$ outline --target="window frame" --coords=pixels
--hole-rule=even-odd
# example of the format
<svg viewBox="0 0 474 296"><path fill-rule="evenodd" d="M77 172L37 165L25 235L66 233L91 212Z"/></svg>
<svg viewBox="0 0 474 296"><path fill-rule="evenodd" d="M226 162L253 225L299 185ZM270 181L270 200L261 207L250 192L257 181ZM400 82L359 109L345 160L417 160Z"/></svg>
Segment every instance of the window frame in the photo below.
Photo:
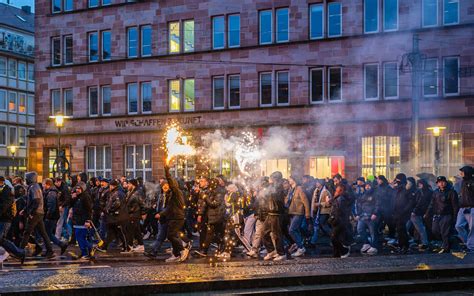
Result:
<svg viewBox="0 0 474 296"><path fill-rule="evenodd" d="M33 94L28 94L27 97L27 114L30 115L35 115L35 99ZM31 100L32 104L30 104L30 98L32 98Z"/></svg>
<svg viewBox="0 0 474 296"><path fill-rule="evenodd" d="M60 66L62 63L62 56L61 41L61 37L59 36L53 36L55 37L51 37L51 65L54 66ZM58 57L59 55L59 60L56 64L56 59L55 55L56 55L55 51L56 47L56 42L58 42L59 46L59 52Z"/></svg>
<svg viewBox="0 0 474 296"><path fill-rule="evenodd" d="M89 117L99 117L100 113L100 105L99 90L97 86L89 86L88 89L88 113ZM92 114L91 112L92 110L91 105L92 107L91 96L91 90L92 90L95 89L97 97L97 114Z"/></svg>
<svg viewBox="0 0 474 296"><path fill-rule="evenodd" d="M105 174L101 177L107 177L107 173L110 173L110 176L112 176L112 166L110 163L110 168L107 168L107 159L106 152L108 147L110 150L110 156L112 159L112 149L111 145L94 145L92 146L86 146L85 149L85 153L86 155L85 160L85 164L86 172L88 175L92 173L94 176L98 176L98 172L103 171L104 173ZM97 168L97 149L102 149L103 157L103 162L102 164L103 168L102 170L98 169ZM89 166L89 149L93 149L94 153L94 159L93 161L94 167L92 170Z"/></svg>
<svg viewBox="0 0 474 296"><path fill-rule="evenodd" d="M193 19L182 20L181 28L183 31L180 37L182 39L180 42L182 45L181 49L183 53L194 52L195 50L195 20ZM186 34L186 24L191 22L193 23L192 40L192 48L190 49L186 49L186 39L187 41Z"/></svg>
<svg viewBox="0 0 474 296"><path fill-rule="evenodd" d="M461 81L459 73L460 65L460 56L445 56L447 57L443 57L443 97L447 97L458 96L460 95L460 81ZM446 93L446 60L448 60L449 59L456 59L457 61L457 92L455 93Z"/></svg>
<svg viewBox="0 0 474 296"><path fill-rule="evenodd" d="M327 38L335 38L343 36L343 20L342 7L342 3L340 2L332 2L327 4ZM339 34L334 35L330 34L330 28L331 28L330 24L330 20L329 7L334 5L339 5L339 11L340 27Z"/></svg>
<svg viewBox="0 0 474 296"><path fill-rule="evenodd" d="M18 130L17 126L8 126L8 141L9 145L13 146L17 146L18 144ZM13 144L12 141L12 132L13 128L15 131L14 136L15 134L15 140Z"/></svg>
<svg viewBox="0 0 474 296"><path fill-rule="evenodd" d="M130 172L135 178L142 177L146 181L146 173L149 172L152 174L153 170L153 144L143 144L141 145L125 145L124 148L124 170L126 177ZM137 152L138 148L142 149L142 153L143 157L140 161L146 161L146 147L150 146L150 158L149 160L150 164L150 168L146 168L144 164L142 169L137 168L136 163L137 165L137 157L139 153ZM128 157L127 152L127 147L133 147L132 159L133 161L133 168L127 168ZM140 173L141 171L141 175L137 175Z"/></svg>
<svg viewBox="0 0 474 296"><path fill-rule="evenodd" d="M18 80L27 81L27 62L19 60L18 59L17 66L17 74ZM24 65L23 78L21 77L20 76L21 71L20 70L20 65Z"/></svg>
<svg viewBox="0 0 474 296"><path fill-rule="evenodd" d="M3 93L4 94L4 98L5 108L1 108L0 106L0 111L6 112L8 111L9 99L8 91L5 89L1 89L0 87L0 93ZM1 103L0 105L1 107Z"/></svg>
<svg viewBox="0 0 474 296"><path fill-rule="evenodd" d="M212 102L213 110L223 110L225 109L226 101L226 87L225 76L223 75L212 76ZM218 79L222 79L222 88L223 86L222 93L222 106L216 106L216 87L215 87L217 78Z"/></svg>
<svg viewBox="0 0 474 296"><path fill-rule="evenodd" d="M211 31L212 33L212 48L213 50L217 50L224 49L226 46L226 41L227 43L226 36L226 19L225 15L215 15L217 16L213 16L211 22L212 27ZM215 27L215 21L217 20L222 20L223 32L220 34L218 35L222 35L222 45L221 47L217 47L215 44L215 43L217 39L215 35L216 35Z"/></svg>
<svg viewBox="0 0 474 296"><path fill-rule="evenodd" d="M178 19L178 21L174 21L168 22L168 54L178 54L182 52L182 48L181 35L182 35L181 30L181 23ZM173 24L177 24L178 25L178 29L177 31L179 35L178 36L178 47L177 51L172 51L172 32L171 27Z"/></svg>
<svg viewBox="0 0 474 296"><path fill-rule="evenodd" d="M310 99L310 104L323 104L325 101L325 89L326 75L325 71L326 72L324 67L320 67L316 68L311 68L310 71L310 85L309 89ZM315 101L313 99L312 85L313 83L313 77L312 72L315 71L321 71L322 82L321 85L322 92L322 96L321 100Z"/></svg>
<svg viewBox="0 0 474 296"><path fill-rule="evenodd" d="M63 5L63 11L66 12L73 11L74 9L74 0L71 0L71 8L69 9L67 9L67 5L66 5L68 1L69 0L64 0Z"/></svg>
<svg viewBox="0 0 474 296"><path fill-rule="evenodd" d="M62 112L64 116L72 117L74 112L73 113L74 107L71 108L73 108L71 113L70 115L67 111L67 100L66 93L70 93L71 94L72 106L74 106L73 89L74 88L66 88L62 90L62 103L63 105Z"/></svg>
<svg viewBox="0 0 474 296"><path fill-rule="evenodd" d="M291 101L290 82L290 71L288 70L277 70L279 71L275 71L275 94L274 92L275 97L274 101L276 106L289 106ZM285 73L287 74L288 92L288 102L284 103L280 103L279 100L279 75Z"/></svg>
<svg viewBox="0 0 474 296"><path fill-rule="evenodd" d="M240 109L241 107L241 75L239 74L232 74L227 76L227 87L228 89L226 93L227 93L227 100L228 108L231 109ZM237 77L238 77L239 85L239 105L237 106L231 106L230 99L231 101L230 91L231 93L231 86L230 88L231 83L231 79Z"/></svg>
<svg viewBox="0 0 474 296"><path fill-rule="evenodd" d="M28 72L27 76L27 80L30 82L34 82L35 81L34 72L35 74L34 69L34 63L27 63L27 72ZM30 79L30 73L32 73L32 79ZM32 69L29 68L31 67Z"/></svg>
<svg viewBox="0 0 474 296"><path fill-rule="evenodd" d="M367 63L363 65L364 69L364 76L363 74L364 80L364 100L367 101L375 101L380 100L380 68L379 63ZM368 98L367 95L367 85L368 87L367 80L367 69L368 67L372 67L375 66L377 67L377 77L376 88L377 96L375 97Z"/></svg>
<svg viewBox="0 0 474 296"><path fill-rule="evenodd" d="M182 110L181 105L182 89L182 85L181 87L182 82L181 79L172 79L168 80L168 99L169 109L168 107L169 113L180 113ZM178 110L172 110L172 88L171 86L173 82L177 82L176 81L179 83L178 90L179 88L179 92L178 97L179 103Z"/></svg>
<svg viewBox="0 0 474 296"><path fill-rule="evenodd" d="M259 24L259 45L263 45L272 44L274 43L274 23L273 10L271 9L263 9L265 10L261 10L258 12ZM270 35L271 37L269 42L262 42L262 14L265 13L269 13L271 18L270 23Z"/></svg>
<svg viewBox="0 0 474 296"><path fill-rule="evenodd" d="M15 80L18 76L18 61L16 59L8 58L8 73L7 73L9 78L15 78ZM10 75L11 68L10 66L10 62L13 61L13 63L15 66L14 75Z"/></svg>
<svg viewBox="0 0 474 296"><path fill-rule="evenodd" d="M3 127L5 134L4 142L3 144L0 140L0 147L6 147L8 144L9 140L8 133L8 129L7 125L3 124L0 124L0 133L1 135L1 130Z"/></svg>
<svg viewBox="0 0 474 296"><path fill-rule="evenodd" d="M396 27L393 29L386 29L385 26L386 15L385 12L386 5L386 1L391 1L389 0L383 0L382 15L383 31L386 32L391 32L398 31L399 29L399 15L400 17L399 10L399 0L394 0L392 1L396 1L396 8L397 6L396 15L397 20L396 24Z"/></svg>
<svg viewBox="0 0 474 296"><path fill-rule="evenodd" d="M17 110L18 114L27 114L27 94L23 92L18 92L17 95ZM22 112L20 108L21 99L23 96L24 102L24 111Z"/></svg>
<svg viewBox="0 0 474 296"><path fill-rule="evenodd" d="M147 57L152 56L153 52L152 47L153 43L153 39L152 38L153 34L152 25L150 24L146 25L144 25L140 26L140 53L141 57ZM146 29L149 29L150 31L150 44L145 46L144 43L145 37L144 39L144 34ZM146 47L150 47L149 54L145 54L144 52L144 48Z"/></svg>
<svg viewBox="0 0 474 296"><path fill-rule="evenodd" d="M235 13L227 15L227 36L228 34L227 43L227 47L230 48L237 48L241 46L241 18L240 13ZM231 45L231 21L230 21L232 17L238 17L238 44L236 45Z"/></svg>
<svg viewBox="0 0 474 296"><path fill-rule="evenodd" d="M364 0L363 3L363 20L364 30L364 34L370 34L379 33L380 31L380 0L372 0L377 2L376 16L377 23L376 25L377 29L374 31L367 31L367 24L366 13L367 1L372 1L370 0Z"/></svg>
<svg viewBox="0 0 474 296"><path fill-rule="evenodd" d="M112 58L112 37L111 30L104 30L100 31L100 60L103 61L110 61ZM105 38L104 38L106 34L108 34L110 39L109 41L110 45L109 52L109 57L107 58L104 57L105 49L104 45L105 43Z"/></svg>
<svg viewBox="0 0 474 296"><path fill-rule="evenodd" d="M343 102L344 101L343 98L343 68L338 66L334 66L336 67L329 67L327 68L327 72L328 80L327 78L328 84L328 89L327 94L328 92L328 96L327 98L328 102L333 103ZM340 98L336 100L331 99L331 78L330 80L331 74L331 70L333 69L339 69L340 75Z"/></svg>
<svg viewBox="0 0 474 296"><path fill-rule="evenodd" d="M8 59L6 57L2 56L0 56L0 61L4 61L4 65L5 65L3 69L0 66L0 77L8 77ZM3 70L3 74L2 72Z"/></svg>
<svg viewBox="0 0 474 296"><path fill-rule="evenodd" d="M180 103L182 104L182 108L181 106L183 112L194 112L195 110L195 103L196 99L195 92L195 79L191 77L186 78L182 79L181 84L181 98ZM193 92L194 96L193 101L193 108L191 109L187 109L186 106L186 91L187 81L191 81L192 80L193 82Z"/></svg>
<svg viewBox="0 0 474 296"><path fill-rule="evenodd" d="M309 39L311 40L315 40L324 39L325 35L325 26L326 28L325 19L325 7L323 3L313 3L309 5ZM313 7L321 7L322 11L322 15L321 22L322 32L321 37L313 37L313 33L312 28L313 20L312 11Z"/></svg>
<svg viewBox="0 0 474 296"><path fill-rule="evenodd" d="M394 100L399 99L400 93L399 85L400 81L398 66L397 62L385 62L382 64L382 68L383 74L382 72L383 80L383 99L388 100ZM387 96L386 93L386 89L385 85L386 79L386 66L391 64L395 64L395 71L397 79L396 81L397 95L395 96Z"/></svg>
<svg viewBox="0 0 474 296"><path fill-rule="evenodd" d="M270 107L274 106L274 91L275 93L274 86L274 77L273 72L269 72L267 71L265 72L260 72L259 75L259 106L262 107ZM267 75L269 74L270 76L270 87L271 91L270 96L271 102L268 104L263 104L262 101L262 77L263 75Z"/></svg>
<svg viewBox="0 0 474 296"><path fill-rule="evenodd" d="M26 147L27 147L27 132L25 127L19 127L17 133L18 133L17 138L18 146L23 148ZM22 144L20 140L22 138L21 131L23 131L23 133L24 143Z"/></svg>
<svg viewBox="0 0 474 296"><path fill-rule="evenodd" d="M275 15L274 20L275 18L275 43L288 43L290 40L290 8L288 7L283 7L281 8L277 8L274 13ZM287 32L288 38L285 40L279 40L279 38L278 37L280 32L278 26L278 17L279 19L278 12L281 11L282 11L285 10L287 11L287 20L288 18L287 25Z"/></svg>
<svg viewBox="0 0 474 296"><path fill-rule="evenodd" d="M94 1L92 0L88 0L88 6L86 7L91 8L96 8L100 6L100 1L98 0L94 0L98 2L97 3L96 5L91 5L91 1Z"/></svg>
<svg viewBox="0 0 474 296"><path fill-rule="evenodd" d="M440 77L439 72L439 58L437 57L432 57L434 58L429 58L425 59L423 66L423 73L426 73L426 69L425 66L427 61L432 61L434 60L436 62L435 67L436 79L435 77L436 85L436 94L425 94L425 79L423 76L422 81L422 91L423 97L429 98L432 97L438 97L439 95L439 81ZM444 82L444 77L443 80Z"/></svg>

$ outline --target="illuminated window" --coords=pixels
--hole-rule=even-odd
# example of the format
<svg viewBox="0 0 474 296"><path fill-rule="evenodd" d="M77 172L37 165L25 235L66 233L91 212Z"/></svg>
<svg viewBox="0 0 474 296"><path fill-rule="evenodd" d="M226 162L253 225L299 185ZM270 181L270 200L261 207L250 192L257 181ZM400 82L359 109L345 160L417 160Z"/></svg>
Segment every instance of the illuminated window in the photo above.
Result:
<svg viewBox="0 0 474 296"><path fill-rule="evenodd" d="M107 178L112 178L111 166L112 168L112 157L111 146L90 146L86 148L87 153L86 158L87 169L86 170L89 177L99 177L99 176Z"/></svg>
<svg viewBox="0 0 474 296"><path fill-rule="evenodd" d="M185 79L184 82L184 111L194 111L195 107L195 80L193 79Z"/></svg>
<svg viewBox="0 0 474 296"><path fill-rule="evenodd" d="M401 160L400 153L400 137L395 137L378 136L374 137L362 137L362 176L366 177L370 175L376 176L383 175L389 179L393 179L400 171Z"/></svg>
<svg viewBox="0 0 474 296"><path fill-rule="evenodd" d="M195 40L194 33L194 20L186 20L188 21L184 21L183 25L184 31L184 42L183 40L184 48L184 52L193 52L194 50L194 44Z"/></svg>
<svg viewBox="0 0 474 296"><path fill-rule="evenodd" d="M9 92L9 108L8 108L10 112L17 112L17 93L15 92Z"/></svg>
<svg viewBox="0 0 474 296"><path fill-rule="evenodd" d="M169 100L170 105L169 110L171 112L178 112L181 110L180 105L181 91L180 80L172 80L170 81L169 82Z"/></svg>
<svg viewBox="0 0 474 296"><path fill-rule="evenodd" d="M196 175L195 171L196 167L195 162L195 158L193 157L175 157L170 164L170 174L176 178L182 178L185 180L191 180L195 179Z"/></svg>
<svg viewBox="0 0 474 296"><path fill-rule="evenodd" d="M18 98L18 112L21 113L25 114L26 112L26 94L22 93L19 93Z"/></svg>
<svg viewBox="0 0 474 296"><path fill-rule="evenodd" d="M180 23L178 22L171 22L173 23L169 23L169 52L172 53L179 53L180 51Z"/></svg>
<svg viewBox="0 0 474 296"><path fill-rule="evenodd" d="M152 181L152 160L151 156L152 152L152 145L129 145L125 146L125 173L127 178L135 178L142 177L146 181Z"/></svg>
<svg viewBox="0 0 474 296"><path fill-rule="evenodd" d="M216 159L212 159L209 166L210 170L210 175L211 177L215 177L219 175L222 175L227 178L231 178L236 177L239 173L240 171L237 163L234 157L232 152L227 154L221 158Z"/></svg>
<svg viewBox="0 0 474 296"><path fill-rule="evenodd" d="M169 108L170 112L180 112L182 107L184 111L195 111L195 83L194 79L185 79L183 80L169 80L169 100L170 106Z"/></svg>
<svg viewBox="0 0 474 296"><path fill-rule="evenodd" d="M440 153L439 166L439 174L448 177L458 175L459 168L464 165L463 152L463 138L461 133L442 133L439 137L439 149ZM420 137L420 164L422 171L434 173L435 149L435 137L431 134L422 134Z"/></svg>
<svg viewBox="0 0 474 296"><path fill-rule="evenodd" d="M273 172L277 171L281 172L284 178L288 178L290 176L291 172L291 168L289 162L289 160L285 158L281 159L272 159L264 160L261 162L262 176L270 176Z"/></svg>

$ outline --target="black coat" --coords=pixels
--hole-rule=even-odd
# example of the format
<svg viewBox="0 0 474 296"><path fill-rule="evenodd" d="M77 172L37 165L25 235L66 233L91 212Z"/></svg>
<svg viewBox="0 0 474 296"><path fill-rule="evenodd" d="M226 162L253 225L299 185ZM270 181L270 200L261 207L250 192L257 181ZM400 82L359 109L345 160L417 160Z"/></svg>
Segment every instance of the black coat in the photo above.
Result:
<svg viewBox="0 0 474 296"><path fill-rule="evenodd" d="M330 201L331 206L330 219L329 221L332 226L341 225L346 225L350 223L350 220L349 220L355 200L355 199L350 193L349 195L347 192L342 195L334 198Z"/></svg>
<svg viewBox="0 0 474 296"><path fill-rule="evenodd" d="M141 200L142 200L141 196L143 191L138 190L138 188L137 188L131 192L128 192L126 196L126 203L127 211L129 216L129 220L134 221L139 221L143 212L143 206Z"/></svg>
<svg viewBox="0 0 474 296"><path fill-rule="evenodd" d="M405 220L408 221L416 203L416 191L414 187L409 190L405 189L405 184L399 186L396 190L395 197L394 212L394 216L397 221L401 221Z"/></svg>
<svg viewBox="0 0 474 296"><path fill-rule="evenodd" d="M0 222L11 222L14 218L11 211L14 200L10 187L5 184L4 185L0 187Z"/></svg>
<svg viewBox="0 0 474 296"><path fill-rule="evenodd" d="M88 192L89 191L85 191L77 196L77 197L71 200L73 212L72 219L73 225L82 226L86 223L85 222L92 219L92 199Z"/></svg>
<svg viewBox="0 0 474 296"><path fill-rule="evenodd" d="M474 208L474 170L472 167L466 166L461 169L464 173L465 175L462 182L461 186L460 199L460 206L464 208Z"/></svg>
<svg viewBox="0 0 474 296"><path fill-rule="evenodd" d="M415 199L416 201L415 206L413 210L413 213L418 216L423 216L426 212L428 208L431 201L433 195L433 191L430 189L426 189L422 190L418 190L416 193Z"/></svg>
<svg viewBox="0 0 474 296"><path fill-rule="evenodd" d="M107 218L107 224L117 224L124 223L128 221L128 215L125 200L125 194L117 187L110 191L107 202L106 206Z"/></svg>
<svg viewBox="0 0 474 296"><path fill-rule="evenodd" d="M372 189L368 191L365 191L357 200L357 208L358 206L357 212L359 217L375 215L378 216L380 215L380 210L381 204L379 200L378 200L374 190Z"/></svg>
<svg viewBox="0 0 474 296"><path fill-rule="evenodd" d="M201 196L202 201L204 201L200 203L200 208L199 213L206 213L208 224L215 224L224 222L225 210L225 197L226 191L224 187L219 186L212 190L204 190Z"/></svg>
<svg viewBox="0 0 474 296"><path fill-rule="evenodd" d="M165 194L166 199L164 202L166 207L159 213L161 217L160 218L160 222L162 217L167 220L184 220L185 216L185 209L186 205L184 199L183 193L179 188L177 181L170 175L169 169L165 169L165 176L167 180L170 187L171 194Z"/></svg>
<svg viewBox="0 0 474 296"><path fill-rule="evenodd" d="M44 194L44 205L45 219L54 220L58 220L60 216L59 212L58 199L58 190L54 187L44 191L43 196Z"/></svg>
<svg viewBox="0 0 474 296"><path fill-rule="evenodd" d="M383 185L379 185L375 190L375 193L376 199L380 201L380 207L381 215L385 218L387 219L392 217L394 213L395 195L395 191L387 184L381 184Z"/></svg>
<svg viewBox="0 0 474 296"><path fill-rule="evenodd" d="M458 196L456 192L452 187L448 185L448 187L443 191L436 189L433 194L433 197L428 208L427 213L430 215L451 215L456 218L459 209Z"/></svg>

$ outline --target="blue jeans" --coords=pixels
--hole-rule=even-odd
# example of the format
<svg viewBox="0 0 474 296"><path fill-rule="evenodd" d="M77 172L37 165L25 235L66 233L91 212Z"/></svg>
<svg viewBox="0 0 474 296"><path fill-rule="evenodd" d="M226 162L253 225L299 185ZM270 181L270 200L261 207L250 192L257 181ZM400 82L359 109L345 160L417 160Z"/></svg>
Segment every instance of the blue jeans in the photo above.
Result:
<svg viewBox="0 0 474 296"><path fill-rule="evenodd" d="M301 232L301 226L303 222L305 217L302 215L292 215L290 221L289 233L291 237L295 242L298 247L299 248L303 248L304 246L303 240Z"/></svg>
<svg viewBox="0 0 474 296"><path fill-rule="evenodd" d="M458 213L455 227L461 240L464 242L469 250L474 250L474 227L473 223L474 217L474 208L460 208Z"/></svg>
<svg viewBox="0 0 474 296"><path fill-rule="evenodd" d="M423 221L423 217L421 216L416 215L414 216L412 215L410 219L410 220L415 228L419 234L421 238L421 242L423 245L427 245L429 244L428 237L426 230L426 228Z"/></svg>
<svg viewBox="0 0 474 296"><path fill-rule="evenodd" d="M331 235L331 228L328 223L327 221L328 221L330 215L328 214L319 214L319 217L315 217L314 219L313 230L313 234L311 238L311 243L315 245L319 237L319 232L321 231L326 235L330 237Z"/></svg>
<svg viewBox="0 0 474 296"><path fill-rule="evenodd" d="M81 251L81 256L89 256L92 249L92 243L88 238L88 229L84 228L78 228L74 227L75 234L79 247Z"/></svg>
<svg viewBox="0 0 474 296"><path fill-rule="evenodd" d="M162 223L158 222L158 233L156 237L155 241L152 246L152 252L157 253L160 251L161 247L167 236L168 232L168 223Z"/></svg>
<svg viewBox="0 0 474 296"><path fill-rule="evenodd" d="M377 224L377 220L373 221L368 217L366 218L362 218L358 221L357 226L357 232L361 238L364 244L369 243L372 247L377 248L377 233L378 229ZM368 229L370 236L370 240L369 242L367 231Z"/></svg>
<svg viewBox="0 0 474 296"><path fill-rule="evenodd" d="M45 228L49 238L50 238L51 242L60 247L62 247L64 244L55 236L55 232L57 224L58 223L54 220L46 219L44 220L45 226Z"/></svg>
<svg viewBox="0 0 474 296"><path fill-rule="evenodd" d="M106 220L107 220L105 215L104 215L100 217L99 221L98 231L100 236L102 240L105 240L107 233L107 225Z"/></svg>
<svg viewBox="0 0 474 296"><path fill-rule="evenodd" d="M25 252L24 250L19 248L12 242L6 239L6 236L8 232L11 225L11 223L4 222L0 222L0 246L4 248L7 252L12 253L14 256L19 257L23 256Z"/></svg>

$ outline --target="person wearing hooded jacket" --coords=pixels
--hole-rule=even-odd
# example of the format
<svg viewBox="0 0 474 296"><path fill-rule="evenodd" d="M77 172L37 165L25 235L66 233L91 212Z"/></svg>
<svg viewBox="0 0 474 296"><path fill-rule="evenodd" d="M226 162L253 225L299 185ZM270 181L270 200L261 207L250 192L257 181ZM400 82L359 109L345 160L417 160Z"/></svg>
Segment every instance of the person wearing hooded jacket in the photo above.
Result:
<svg viewBox="0 0 474 296"><path fill-rule="evenodd" d="M419 246L419 250L422 251L427 249L429 244L428 234L424 222L424 216L427 210L432 198L433 192L430 186L426 180L422 179L417 181L418 189L416 193L415 199L416 201L415 206L411 214L410 220L418 233L420 237L421 243Z"/></svg>
<svg viewBox="0 0 474 296"><path fill-rule="evenodd" d="M61 256L66 251L68 244L60 241L55 235L56 228L58 219L60 218L60 215L58 203L58 196L59 194L53 182L53 180L48 178L44 180L43 190L44 202L44 208L45 216L44 220L46 231L52 243L56 245L61 248Z"/></svg>
<svg viewBox="0 0 474 296"><path fill-rule="evenodd" d="M466 247L469 252L474 252L474 168L470 166L465 166L460 169L460 175L462 179L461 187L460 192L460 207L459 211L457 215L456 225L456 229L460 238Z"/></svg>
<svg viewBox="0 0 474 296"><path fill-rule="evenodd" d="M45 228L44 220L44 207L42 190L37 181L38 176L36 172L29 172L24 175L28 186L26 207L23 212L27 216L27 220L22 240L20 244L20 248L25 248L29 240L31 234L37 229L43 240L47 250L44 256L47 258L53 258L54 254L51 242ZM42 249L37 243L34 255L37 255L41 253Z"/></svg>
<svg viewBox="0 0 474 296"><path fill-rule="evenodd" d="M407 253L409 249L409 240L406 227L407 221L409 221L411 213L415 205L416 201L415 197L416 191L415 180L412 178L407 178L405 174L401 173L396 176L394 183L395 183L395 191L394 216L396 226L396 230L398 237L398 245L400 253Z"/></svg>
<svg viewBox="0 0 474 296"><path fill-rule="evenodd" d="M144 252L143 235L140 226L140 221L143 213L144 214L142 202L142 197L143 191L139 189L139 184L137 179L131 179L128 183L128 190L125 199L125 201L129 218L126 228L127 237L127 241L130 248L132 248L134 252ZM133 242L136 238L138 245L137 247L133 247Z"/></svg>
<svg viewBox="0 0 474 296"><path fill-rule="evenodd" d="M72 209L72 217L73 227L78 244L81 251L81 255L80 258L87 259L94 259L91 253L92 249L92 242L88 238L88 231L91 227L92 213L93 204L92 199L87 189L87 185L83 182L79 181L73 190L71 203Z"/></svg>
<svg viewBox="0 0 474 296"><path fill-rule="evenodd" d="M357 212L358 214L355 218L357 222L357 232L363 241L363 245L361 249L361 253L371 255L375 255L378 251L378 245L379 241L378 234L378 224L380 220L380 211L381 205L380 200L377 199L376 195L371 183L365 183L364 193L358 198L357 207ZM370 235L370 241L367 237L367 229Z"/></svg>
<svg viewBox="0 0 474 296"><path fill-rule="evenodd" d="M438 250L438 253L445 253L450 251L451 247L449 240L453 219L457 214L459 210L458 196L456 192L452 187L444 176L439 176L436 181L438 188L434 191L433 196L427 211L427 215L432 215L433 219L432 230L434 236L441 237L442 241L441 249Z"/></svg>
<svg viewBox="0 0 474 296"><path fill-rule="evenodd" d="M351 248L349 239L350 225L350 217L354 203L354 199L353 195L347 192L347 186L341 182L336 185L334 196L330 201L331 207L330 217L328 221L332 227L331 240L333 248L333 257L342 258L347 258L350 254Z"/></svg>
<svg viewBox="0 0 474 296"><path fill-rule="evenodd" d="M377 178L377 186L375 189L375 193L377 200L379 200L381 204L381 221L380 226L384 230L386 225L388 228L388 237L395 238L396 229L394 219L394 210L395 192L390 186L388 181L385 176L379 175Z"/></svg>

